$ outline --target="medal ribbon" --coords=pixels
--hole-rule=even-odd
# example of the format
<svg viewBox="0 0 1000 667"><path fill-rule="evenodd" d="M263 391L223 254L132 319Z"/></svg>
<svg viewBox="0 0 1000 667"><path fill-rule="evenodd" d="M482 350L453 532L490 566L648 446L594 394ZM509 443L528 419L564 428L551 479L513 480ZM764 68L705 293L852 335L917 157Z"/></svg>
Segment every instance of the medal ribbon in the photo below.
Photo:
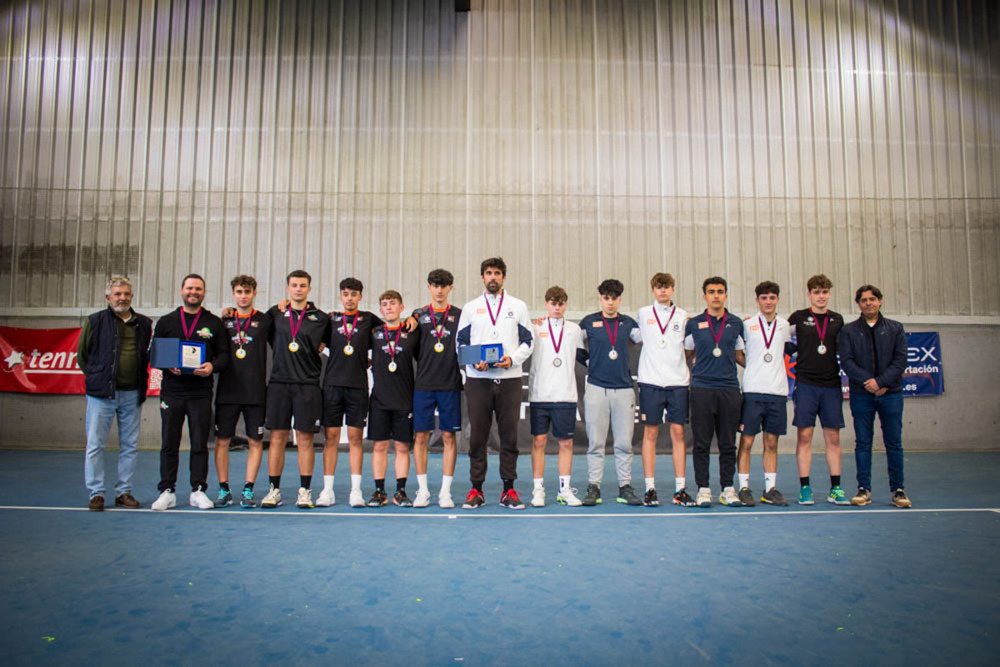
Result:
<svg viewBox="0 0 1000 667"><path fill-rule="evenodd" d="M398 326L395 330L395 337L393 340L389 340L389 329L386 324L383 328L385 337L387 341L389 350L390 361L393 362L396 355L398 342L402 327Z"/></svg>
<svg viewBox="0 0 1000 667"><path fill-rule="evenodd" d="M556 341L551 324L551 318L547 318L548 329L553 346L556 354L558 355L560 351L565 330L565 326L560 328L560 336L558 342Z"/></svg>
<svg viewBox="0 0 1000 667"><path fill-rule="evenodd" d="M822 328L820 328L819 320L819 316L814 313L814 315L816 322L816 327L820 342L822 345L824 343L825 335L828 327L829 319L829 313L824 314L826 315L824 319Z"/></svg>
<svg viewBox="0 0 1000 667"><path fill-rule="evenodd" d="M484 298L491 322L494 327L495 327L500 314L502 310L502 306L504 298L504 293L502 292L499 300L496 317L493 314L493 312L490 306L488 297L484 293Z"/></svg>
<svg viewBox="0 0 1000 667"><path fill-rule="evenodd" d="M723 317L721 319L720 328L717 336L712 326L712 317L707 310L705 312L708 325L716 347L718 347L723 333L728 314L728 311L724 311Z"/></svg>
<svg viewBox="0 0 1000 667"><path fill-rule="evenodd" d="M253 315L257 313L256 309L253 309L251 314L244 318L247 322L245 331L241 329L240 323L241 317L236 313L236 326L238 334L237 337L240 347L242 348L245 336L248 332Z"/></svg>
<svg viewBox="0 0 1000 667"><path fill-rule="evenodd" d="M672 309L669 317L665 325L661 325L656 306L654 303L653 309L654 315L656 319L657 325L662 335L664 335L674 315L676 310L676 305Z"/></svg>
<svg viewBox="0 0 1000 667"><path fill-rule="evenodd" d="M195 316L190 328L188 329L183 308L180 308L180 315L182 326L182 330L186 339L191 339L193 335L202 310L201 307Z"/></svg>
<svg viewBox="0 0 1000 667"><path fill-rule="evenodd" d="M308 305L302 309L301 313L296 324L295 319L295 314L296 312L294 308L289 308L290 318L289 324L291 333L292 340L294 341L301 327L306 312L308 308Z"/></svg>
<svg viewBox="0 0 1000 667"><path fill-rule="evenodd" d="M433 326L434 326L434 331L432 335L440 340L443 336L443 330L447 320L447 316L450 311L450 305L446 308L440 325L436 323L435 312L432 304L429 304L428 308Z"/></svg>
<svg viewBox="0 0 1000 667"><path fill-rule="evenodd" d="M620 319L616 317L615 320L614 333L613 337L610 331L610 324L607 319L605 319L602 312L601 316L603 321L605 325L605 329L613 349L616 344L618 332L618 328L620 323Z"/></svg>
<svg viewBox="0 0 1000 667"><path fill-rule="evenodd" d="M770 339L767 336L765 328L765 324L759 315L758 319L761 326L761 330L766 350L770 350L769 349L776 333L776 318L772 323L772 327Z"/></svg>
<svg viewBox="0 0 1000 667"><path fill-rule="evenodd" d="M354 315L351 325L350 329L348 329L346 317L347 317L347 313L343 313L343 324L344 334L347 339L349 345L350 344L350 340L356 328L356 324L360 313L358 310Z"/></svg>

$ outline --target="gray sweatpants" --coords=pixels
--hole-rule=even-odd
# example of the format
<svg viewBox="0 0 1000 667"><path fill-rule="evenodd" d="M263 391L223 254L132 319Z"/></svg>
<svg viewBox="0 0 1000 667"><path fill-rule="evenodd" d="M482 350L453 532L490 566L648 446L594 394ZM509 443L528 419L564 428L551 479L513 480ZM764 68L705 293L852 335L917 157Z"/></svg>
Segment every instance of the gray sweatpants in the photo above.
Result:
<svg viewBox="0 0 1000 667"><path fill-rule="evenodd" d="M600 485L603 476L605 459L605 448L609 425L613 433L616 470L619 486L631 483L632 457L632 441L635 413L635 395L632 388L622 389L606 389L587 383L584 398L584 415L589 445L587 454L589 483Z"/></svg>

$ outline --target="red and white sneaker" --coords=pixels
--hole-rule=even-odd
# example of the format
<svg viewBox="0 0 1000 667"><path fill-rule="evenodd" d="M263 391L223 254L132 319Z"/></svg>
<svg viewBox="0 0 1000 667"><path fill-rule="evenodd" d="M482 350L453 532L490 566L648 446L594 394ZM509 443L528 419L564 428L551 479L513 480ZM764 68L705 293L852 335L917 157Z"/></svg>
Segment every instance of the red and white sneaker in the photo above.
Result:
<svg viewBox="0 0 1000 667"><path fill-rule="evenodd" d="M519 497L518 493L514 489L510 489L502 494L500 501L500 505L509 509L520 510L525 509L525 506Z"/></svg>
<svg viewBox="0 0 1000 667"><path fill-rule="evenodd" d="M463 509L477 509L485 505L485 499L483 493L473 487L469 492L463 505Z"/></svg>

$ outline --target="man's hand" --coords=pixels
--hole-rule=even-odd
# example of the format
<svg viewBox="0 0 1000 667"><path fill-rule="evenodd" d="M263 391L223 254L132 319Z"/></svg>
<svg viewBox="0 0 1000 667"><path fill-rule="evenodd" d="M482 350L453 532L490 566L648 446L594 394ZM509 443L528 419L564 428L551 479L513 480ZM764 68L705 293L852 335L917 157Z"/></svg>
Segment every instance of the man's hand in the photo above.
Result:
<svg viewBox="0 0 1000 667"><path fill-rule="evenodd" d="M406 332L410 333L416 329L418 325L418 321L410 315L404 322L403 326Z"/></svg>
<svg viewBox="0 0 1000 667"><path fill-rule="evenodd" d="M867 380L864 384L865 389L870 393L877 394L880 388L876 380L874 378Z"/></svg>
<svg viewBox="0 0 1000 667"><path fill-rule="evenodd" d="M202 377L206 377L211 376L213 370L213 366L211 362L205 362L205 363L196 368L193 372L193 374Z"/></svg>
<svg viewBox="0 0 1000 667"><path fill-rule="evenodd" d="M318 354L322 354L326 348L326 344L322 342L319 345L317 350Z"/></svg>
<svg viewBox="0 0 1000 667"><path fill-rule="evenodd" d="M287 309L290 304L291 303L289 299L283 299L277 303L277 307L280 312L284 313Z"/></svg>
<svg viewBox="0 0 1000 667"><path fill-rule="evenodd" d="M512 363L512 359L508 356L503 356L500 361L495 363L494 367L506 369L511 367Z"/></svg>
<svg viewBox="0 0 1000 667"><path fill-rule="evenodd" d="M473 368L479 371L486 371L489 369L489 365L486 361L482 361L473 365Z"/></svg>
<svg viewBox="0 0 1000 667"><path fill-rule="evenodd" d="M887 393L887 388L882 388L875 392L875 396L879 397Z"/></svg>
<svg viewBox="0 0 1000 667"><path fill-rule="evenodd" d="M170 368L169 371L170 372L175 375L181 375L180 369L176 368Z"/></svg>
<svg viewBox="0 0 1000 667"><path fill-rule="evenodd" d="M224 307L221 312L221 317L226 319L234 317L237 311L232 307Z"/></svg>

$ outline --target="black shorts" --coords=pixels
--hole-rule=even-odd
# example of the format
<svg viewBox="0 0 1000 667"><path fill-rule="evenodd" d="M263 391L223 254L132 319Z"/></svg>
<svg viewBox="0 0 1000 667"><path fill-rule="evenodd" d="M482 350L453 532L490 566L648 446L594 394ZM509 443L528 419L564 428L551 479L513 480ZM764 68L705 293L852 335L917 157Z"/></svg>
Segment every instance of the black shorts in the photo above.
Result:
<svg viewBox="0 0 1000 667"><path fill-rule="evenodd" d="M270 383L267 388L266 415L266 425L269 430L288 430L292 428L293 416L295 430L307 433L314 433L319 430L322 402L321 393L318 386L310 384Z"/></svg>
<svg viewBox="0 0 1000 667"><path fill-rule="evenodd" d="M372 441L378 441L393 440L405 443L412 444L413 440L413 425L412 412L408 410L388 410L372 405L370 409L370 419L367 438Z"/></svg>
<svg viewBox="0 0 1000 667"><path fill-rule="evenodd" d="M549 434L550 427L554 437L559 440L573 439L575 431L577 405L573 403L555 402L531 402L530 407L530 431L532 436Z"/></svg>
<svg viewBox="0 0 1000 667"><path fill-rule="evenodd" d="M263 440L265 421L265 405L216 404L215 412L215 429L217 438L229 439L235 436L237 423L241 414L243 415L246 437L251 440Z"/></svg>
<svg viewBox="0 0 1000 667"><path fill-rule="evenodd" d="M348 427L365 428L369 408L367 389L359 388L337 387L326 386L323 390L323 401L322 422L325 427L341 427L345 422Z"/></svg>

